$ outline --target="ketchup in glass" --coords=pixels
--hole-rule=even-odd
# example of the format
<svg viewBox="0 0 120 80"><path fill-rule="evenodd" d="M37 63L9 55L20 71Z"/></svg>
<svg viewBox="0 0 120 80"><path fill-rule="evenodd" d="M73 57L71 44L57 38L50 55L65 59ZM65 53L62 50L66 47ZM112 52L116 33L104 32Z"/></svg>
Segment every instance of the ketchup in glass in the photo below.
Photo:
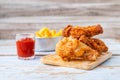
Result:
<svg viewBox="0 0 120 80"><path fill-rule="evenodd" d="M31 37L30 36L28 36L29 34L25 34L25 35L24 34L21 34L25 36L20 37L18 40L16 40L17 54L18 54L18 56L20 59L31 59L34 58L34 48L35 48L35 41L34 41L34 38ZM27 38L26 36L28 36ZM21 36L21 35L20 36ZM26 35L26 36L25 35ZM19 36L18 36L19 37Z"/></svg>

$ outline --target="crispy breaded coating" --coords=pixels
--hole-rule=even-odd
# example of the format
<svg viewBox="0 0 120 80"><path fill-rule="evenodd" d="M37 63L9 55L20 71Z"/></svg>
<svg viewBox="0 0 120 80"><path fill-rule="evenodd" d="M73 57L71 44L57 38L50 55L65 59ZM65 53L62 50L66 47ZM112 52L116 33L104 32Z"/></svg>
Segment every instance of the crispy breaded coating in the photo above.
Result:
<svg viewBox="0 0 120 80"><path fill-rule="evenodd" d="M70 35L70 30L71 30L73 26L71 25L69 25L65 27L62 33L63 36L65 37L69 37Z"/></svg>
<svg viewBox="0 0 120 80"><path fill-rule="evenodd" d="M99 53L95 50L91 48L85 44L76 39L72 38L69 38L65 37L57 43L56 48L56 52L63 60L67 61L74 60L78 60L76 59L81 60L88 60L93 61L97 59L99 55Z"/></svg>
<svg viewBox="0 0 120 80"><path fill-rule="evenodd" d="M97 24L99 25L88 26L86 27L82 27L76 26L78 27L73 27L72 25L68 25L68 26L64 28L63 32L63 36L66 37L72 36L73 37L78 39L79 38L83 35L87 35L85 36L90 37L103 33L103 29L102 29L101 25Z"/></svg>
<svg viewBox="0 0 120 80"><path fill-rule="evenodd" d="M84 43L93 49L96 50L101 54L103 52L109 51L108 50L108 48L103 41L99 39L86 37L87 36L83 35L79 38L79 41Z"/></svg>
<svg viewBox="0 0 120 80"><path fill-rule="evenodd" d="M107 52L108 50L108 48L102 40L94 38L92 38L93 36L103 33L103 29L102 29L101 25L98 24L98 25L89 26L85 27L79 27L81 26L73 27L72 25L68 25L68 26L64 28L62 36L63 34L64 38L57 43L56 48L56 52L62 59L66 61L79 59L80 60L87 60L92 61L97 60L97 59L102 53L103 52Z"/></svg>
<svg viewBox="0 0 120 80"><path fill-rule="evenodd" d="M86 31L85 32L87 37L92 37L96 35L104 33L103 32L103 30L100 24L96 24L98 25L94 25L82 28Z"/></svg>

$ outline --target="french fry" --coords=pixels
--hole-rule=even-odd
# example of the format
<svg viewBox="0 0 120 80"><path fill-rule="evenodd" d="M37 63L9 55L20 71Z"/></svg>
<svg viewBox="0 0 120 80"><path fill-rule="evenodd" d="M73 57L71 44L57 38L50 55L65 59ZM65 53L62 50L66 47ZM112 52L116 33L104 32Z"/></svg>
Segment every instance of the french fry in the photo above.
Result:
<svg viewBox="0 0 120 80"><path fill-rule="evenodd" d="M62 30L59 30L57 33L56 30L50 30L49 28L45 27L41 29L40 30L35 32L36 37L40 37L44 38L55 37L63 35L62 34Z"/></svg>

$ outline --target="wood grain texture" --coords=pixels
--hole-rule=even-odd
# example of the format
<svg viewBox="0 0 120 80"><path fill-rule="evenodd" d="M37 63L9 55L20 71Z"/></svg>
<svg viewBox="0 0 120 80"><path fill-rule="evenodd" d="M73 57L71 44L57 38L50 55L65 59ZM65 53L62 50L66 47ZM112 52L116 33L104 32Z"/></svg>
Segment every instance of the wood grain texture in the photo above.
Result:
<svg viewBox="0 0 120 80"><path fill-rule="evenodd" d="M120 33L119 35L120 30L119 25L120 27L120 18L119 20L120 12L120 7L119 0L96 0L88 1L90 0L26 0L22 1L18 0L11 1L13 0L0 0L0 39L14 39L16 33L33 32L34 32L44 26L46 26L57 30L63 28L67 25L69 24L78 25L85 25L102 24L104 29L104 34L101 36L98 37L105 38L109 38L120 39Z"/></svg>
<svg viewBox="0 0 120 80"><path fill-rule="evenodd" d="M89 0L84 0L86 1L82 0L25 0L23 1L19 0L15 0L14 2L11 0L1 0L0 3L0 16L1 18L8 17L26 16L54 16L52 15L57 16L120 16L120 6L119 2L120 2L119 0L91 0L93 1Z"/></svg>
<svg viewBox="0 0 120 80"><path fill-rule="evenodd" d="M113 53L113 57L109 60L98 67L91 71L88 71L76 69L71 68L59 67L44 65L40 62L41 55L46 55L48 52L36 52L37 57L33 60L23 61L25 60L19 60L16 55L17 53L16 54L15 40L0 40L0 80L31 80L59 80L63 79L70 80L101 80L119 80L120 78L120 47L120 26L120 3L119 5L120 0L13 0L0 0L0 39L15 39L15 34L18 33L34 32L38 30L44 26L46 26L52 29L60 29L64 27L68 24L79 25L87 25L98 24L98 23L102 25L104 29L104 34L96 37L105 38L115 38L113 39L103 39L105 42L109 47L109 51ZM51 54L55 52L50 52L48 53Z"/></svg>
<svg viewBox="0 0 120 80"><path fill-rule="evenodd" d="M105 53L104 53L95 61L85 61L77 60L73 61L75 60L67 61L62 60L62 58L58 55L54 53L50 55L47 55L41 58L41 62L44 64L52 65L55 66L59 66L72 68L76 68L86 70L91 70L95 68L99 65L101 64L110 58L111 58L112 54L113 53L107 52Z"/></svg>
<svg viewBox="0 0 120 80"><path fill-rule="evenodd" d="M46 2L50 2L48 3L52 2L57 3L55 2L64 3L118 3L120 1L118 0L20 0L22 1L18 0L14 0L14 2L11 0L0 0L0 3L20 3L24 4L29 3L27 4L33 3L37 3Z"/></svg>
<svg viewBox="0 0 120 80"><path fill-rule="evenodd" d="M33 32L34 32L44 26L46 26L57 30L63 28L67 25L69 24L78 25L85 25L102 24L105 32L102 36L100 36L98 37L105 38L109 38L120 39L120 33L119 35L120 30L119 25L120 27L120 18L119 20L120 14L120 7L119 0L77 0L13 0L15 1L9 0L0 0L0 39L14 39L16 33Z"/></svg>
<svg viewBox="0 0 120 80"><path fill-rule="evenodd" d="M114 17L98 16L70 16L72 17L68 16L41 16L43 17L37 16L39 17L16 17L0 19L0 39L15 39L15 34L18 33L34 32L42 28L42 27L46 27L46 26L50 28L51 29L57 29L55 30L63 29L66 25L70 24L74 25L78 25L85 26L90 25L101 24L104 30L104 33L101 35L95 37L105 38L109 38L118 39L120 40L120 26L119 28L120 24L120 18L118 17Z"/></svg>

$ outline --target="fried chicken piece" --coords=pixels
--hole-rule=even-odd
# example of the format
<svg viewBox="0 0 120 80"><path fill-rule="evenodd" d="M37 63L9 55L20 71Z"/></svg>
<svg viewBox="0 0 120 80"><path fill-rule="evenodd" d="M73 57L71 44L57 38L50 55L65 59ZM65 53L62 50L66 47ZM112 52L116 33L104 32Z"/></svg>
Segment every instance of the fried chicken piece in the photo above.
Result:
<svg viewBox="0 0 120 80"><path fill-rule="evenodd" d="M56 51L57 55L59 55L62 59L66 61L75 60L86 60L93 61L97 59L99 55L99 53L95 50L91 48L85 44L74 38L71 38L65 37L57 43L56 47Z"/></svg>
<svg viewBox="0 0 120 80"><path fill-rule="evenodd" d="M83 35L79 38L79 41L84 43L93 49L96 50L101 54L103 52L109 51L108 50L108 48L103 41L99 39L86 37L87 36Z"/></svg>
<svg viewBox="0 0 120 80"><path fill-rule="evenodd" d="M102 53L103 52L109 51L108 50L108 48L103 41L99 40L100 39L90 38L92 37L99 34L103 33L103 29L102 29L101 25L97 24L99 25L88 26L86 27L82 27L76 26L78 27L73 27L72 25L68 25L68 26L64 28L63 33L64 38L60 41L57 43L56 48L56 52L62 59L67 61L72 60L88 60L93 61L97 59Z"/></svg>
<svg viewBox="0 0 120 80"><path fill-rule="evenodd" d="M104 33L103 32L103 30L100 24L95 25L82 28L85 30L86 34L87 37L91 37L96 35Z"/></svg>
<svg viewBox="0 0 120 80"><path fill-rule="evenodd" d="M90 37L103 33L103 29L102 29L101 25L97 24L99 25L88 26L86 27L82 27L76 26L78 27L73 27L72 25L68 25L68 26L64 28L62 36L63 35L64 37L68 37L71 36L78 39L83 35L87 35L85 36Z"/></svg>
<svg viewBox="0 0 120 80"><path fill-rule="evenodd" d="M71 25L67 25L69 26L65 27L62 33L63 36L65 37L69 37L70 35L70 30L71 30L73 26Z"/></svg>

